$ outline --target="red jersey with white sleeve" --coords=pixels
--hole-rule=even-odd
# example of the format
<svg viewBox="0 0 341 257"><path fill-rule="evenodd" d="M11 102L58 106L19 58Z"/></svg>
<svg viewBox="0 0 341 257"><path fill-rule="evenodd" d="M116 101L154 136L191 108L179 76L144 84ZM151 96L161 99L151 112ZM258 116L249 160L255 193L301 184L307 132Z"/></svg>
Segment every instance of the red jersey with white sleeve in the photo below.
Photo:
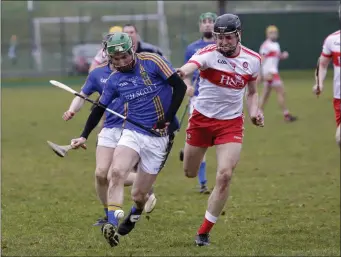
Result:
<svg viewBox="0 0 341 257"><path fill-rule="evenodd" d="M323 47L321 55L327 57L332 57L333 64L334 68L334 82L333 84L334 98L339 99L340 99L340 93L341 95L340 88L340 30L337 31L329 35L325 40L323 44Z"/></svg>
<svg viewBox="0 0 341 257"><path fill-rule="evenodd" d="M200 50L196 54L192 56L188 63L195 63L200 70L199 93L194 108L205 116L222 120L232 119L242 115L243 107L243 99L245 88L249 81L255 81L260 71L261 57L257 53L241 45L241 50L238 56L231 58L226 57L216 50L216 44L212 44Z"/></svg>
<svg viewBox="0 0 341 257"><path fill-rule="evenodd" d="M262 69L262 75L271 74L278 74L278 67L280 59L281 51L280 46L278 42L274 42L268 39L261 45L261 46L259 51L261 56L263 56L262 66L261 71Z"/></svg>
<svg viewBox="0 0 341 257"><path fill-rule="evenodd" d="M100 65L108 61L108 59L106 55L104 54L103 49L102 47L97 53L93 60L93 62L96 62L96 64Z"/></svg>

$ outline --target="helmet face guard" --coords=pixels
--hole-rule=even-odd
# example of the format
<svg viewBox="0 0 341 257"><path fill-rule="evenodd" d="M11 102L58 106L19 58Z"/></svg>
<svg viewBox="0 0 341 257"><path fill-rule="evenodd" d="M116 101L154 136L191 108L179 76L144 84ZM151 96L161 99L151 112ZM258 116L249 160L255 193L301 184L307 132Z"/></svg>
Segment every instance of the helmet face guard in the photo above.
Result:
<svg viewBox="0 0 341 257"><path fill-rule="evenodd" d="M227 57L232 56L235 52L238 46L241 41L241 35L239 30L234 30L236 31L221 33L213 32L213 35L216 42L217 47L217 51L218 51ZM232 35L236 37L236 43L233 45L224 43L225 39L228 38L227 40L231 40Z"/></svg>
<svg viewBox="0 0 341 257"><path fill-rule="evenodd" d="M131 71L134 65L135 61L135 53L134 53L132 41L128 34L121 32L112 34L106 42L105 40L105 45L104 50L107 56L108 56L109 62L113 65L115 69L121 72L127 72Z"/></svg>

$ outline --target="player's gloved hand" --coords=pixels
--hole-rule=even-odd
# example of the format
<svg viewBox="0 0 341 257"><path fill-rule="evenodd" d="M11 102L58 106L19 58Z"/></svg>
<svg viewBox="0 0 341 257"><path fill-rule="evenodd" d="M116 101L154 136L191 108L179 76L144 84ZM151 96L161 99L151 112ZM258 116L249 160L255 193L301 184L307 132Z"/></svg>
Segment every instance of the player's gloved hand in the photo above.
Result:
<svg viewBox="0 0 341 257"><path fill-rule="evenodd" d="M264 127L264 116L262 112L260 111L259 110L256 116L251 116L251 122L255 125L260 127Z"/></svg>
<svg viewBox="0 0 341 257"><path fill-rule="evenodd" d="M318 96L319 95L320 95L322 91L320 85L319 87L316 83L313 87L313 93Z"/></svg>
<svg viewBox="0 0 341 257"><path fill-rule="evenodd" d="M71 142L71 147L74 149L79 149L77 148L81 147L85 149L86 149L85 143L87 140L86 138L80 137L81 138L72 139Z"/></svg>
<svg viewBox="0 0 341 257"><path fill-rule="evenodd" d="M64 113L62 117L65 121L67 121L71 119L72 119L75 114L75 112L69 110L65 112Z"/></svg>
<svg viewBox="0 0 341 257"><path fill-rule="evenodd" d="M159 121L153 126L153 130L155 130L157 132L161 132L165 131L168 127L170 123L164 120L160 121Z"/></svg>

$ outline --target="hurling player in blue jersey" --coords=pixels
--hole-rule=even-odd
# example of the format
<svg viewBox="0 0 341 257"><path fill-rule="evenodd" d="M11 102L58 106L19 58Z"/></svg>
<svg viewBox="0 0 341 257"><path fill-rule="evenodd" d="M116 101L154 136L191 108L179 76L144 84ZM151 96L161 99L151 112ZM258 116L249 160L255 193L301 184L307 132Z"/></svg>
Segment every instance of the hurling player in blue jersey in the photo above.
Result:
<svg viewBox="0 0 341 257"><path fill-rule="evenodd" d="M153 53L134 53L132 39L125 33L115 33L107 42L107 53L116 70L109 77L99 103L107 107L114 97L122 97L127 104L127 117L139 123L147 128L159 132L159 137L148 131L140 128L126 121L122 134L114 153L113 163L110 169L109 195L113 201L109 202L108 223L102 226L102 233L111 246L116 246L119 242L119 235L125 236L135 227L135 223L140 219L149 192L169 153L174 137L174 131L179 128L175 115L183 100L187 87L183 81L168 62L162 57ZM133 185L131 194L134 204L126 218L119 224L119 220L122 214L122 210L124 191L124 179L136 164L138 164L138 173ZM83 145L91 132L97 125L105 109L98 106L94 108L87 121L80 138L72 140L72 146L77 147Z"/></svg>
<svg viewBox="0 0 341 257"><path fill-rule="evenodd" d="M214 44L213 31L214 23L217 17L216 13L207 12L200 15L199 20L199 29L202 34L202 38L190 44L187 48L185 54L185 63L187 63L190 58L200 49L206 47L207 45ZM192 78L185 78L184 80L188 88L187 93L190 97L189 104L189 115L191 115L193 111L194 107L194 103L199 93L199 71L195 71ZM205 155L199 168L198 178L200 186L200 193L208 194L210 193L207 186L206 169L206 157ZM180 152L180 160L183 161L183 149Z"/></svg>
<svg viewBox="0 0 341 257"><path fill-rule="evenodd" d="M109 180L107 179L110 166L112 162L114 152L123 129L123 120L106 111L103 127L98 135L96 154L95 184L97 195L101 203L104 205L105 217L98 219L94 225L99 226L104 224L107 222L108 210L108 192ZM81 90L80 94L84 96L89 96L95 93L101 95L106 82L111 73L115 70L113 65L107 61L92 70L89 74ZM63 119L66 121L72 119L76 113L78 113L86 101L79 97L75 97L72 102L68 110L63 115ZM121 114L126 114L127 110L122 98L117 98L109 104L109 108ZM156 199L152 189L149 193L149 197L145 207L145 212L148 213L152 212L155 207ZM131 186L136 176L136 172L130 172L125 181L125 186Z"/></svg>

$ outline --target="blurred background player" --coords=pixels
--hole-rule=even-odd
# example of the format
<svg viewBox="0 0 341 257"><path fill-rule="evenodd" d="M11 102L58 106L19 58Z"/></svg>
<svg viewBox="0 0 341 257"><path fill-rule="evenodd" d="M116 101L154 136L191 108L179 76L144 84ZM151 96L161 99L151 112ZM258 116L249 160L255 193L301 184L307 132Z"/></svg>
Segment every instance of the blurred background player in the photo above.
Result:
<svg viewBox="0 0 341 257"><path fill-rule="evenodd" d="M242 147L244 126L243 99L246 87L248 88L246 96L249 116L253 124L257 126L264 126L263 114L258 110L257 78L260 71L261 57L253 51L241 45L241 22L238 16L231 14L225 14L218 17L214 25L214 36L216 44L209 45L199 51L182 67L178 71L184 78L200 68L200 92L194 106L194 110L189 120L189 124L186 131L186 142L184 150L184 171L186 176L192 178L196 176L201 162L208 148L215 145L217 163L216 184L209 198L204 220L198 230L195 240L196 245L201 246L210 245L209 234L226 204L233 172L239 160Z"/></svg>
<svg viewBox="0 0 341 257"><path fill-rule="evenodd" d="M335 137L337 143L341 148L340 135L341 112L341 108L340 93L341 95L340 86L341 80L340 73L340 30L339 30L329 35L324 41L323 47L318 63L318 73L316 78L315 76L316 83L313 88L314 93L317 95L321 94L324 88L324 81L326 77L328 66L331 60L333 60L334 71L333 86L333 92L334 98L333 103L337 128ZM341 4L340 2L339 11L339 17L341 21Z"/></svg>
<svg viewBox="0 0 341 257"><path fill-rule="evenodd" d="M202 34L202 38L192 43L186 48L185 57L185 63L187 63L192 56L200 49L205 47L210 44L214 44L213 31L214 23L217 17L216 13L207 12L200 15L199 20L199 30ZM184 81L188 87L187 94L190 97L189 102L189 116L191 115L194 109L194 104L196 99L199 94L199 72L198 70L194 72L192 77L185 77ZM206 169L206 154L201 163L199 170L198 178L200 187L200 193L208 194L210 193L207 186ZM180 161L183 161L183 148L180 152Z"/></svg>
<svg viewBox="0 0 341 257"><path fill-rule="evenodd" d="M104 47L103 45L102 49L100 49L94 58L90 66L89 71L89 72L91 71L98 66L108 61L106 54L103 49ZM104 35L103 36L103 42L105 42L109 37L111 35L116 32L122 32L122 27L118 26L112 26L109 30L109 32Z"/></svg>
<svg viewBox="0 0 341 257"><path fill-rule="evenodd" d="M128 34L132 39L133 45L133 49L135 52L136 53L147 52L160 54L158 55L163 56L163 53L160 48L149 43L147 43L141 40L140 36L138 33L138 31L135 25L131 24L125 24L123 27L123 32Z"/></svg>
<svg viewBox="0 0 341 257"><path fill-rule="evenodd" d="M275 25L271 25L266 28L266 38L267 38L260 48L260 53L262 57L262 61L261 76L258 77L258 82L264 81L264 87L260 101L260 107L263 112L266 103L270 95L272 88L276 91L277 95L277 99L284 116L284 120L288 122L292 122L297 120L297 117L291 115L285 104L285 93L283 83L279 75L278 67L279 63L279 60L287 59L289 55L287 51L281 52L279 43L277 42L278 36L278 29Z"/></svg>
<svg viewBox="0 0 341 257"><path fill-rule="evenodd" d="M17 39L16 35L12 35L10 39L10 46L8 50L8 56L14 66L17 62L17 57L16 53L17 43Z"/></svg>
<svg viewBox="0 0 341 257"><path fill-rule="evenodd" d="M110 113L106 112L103 116L104 123L99 134L96 149L96 157L95 186L97 195L104 207L105 217L98 219L94 225L99 226L107 222L108 212L108 199L107 201L108 187L109 183L107 178L109 169L112 162L114 152L123 129L123 120ZM114 65L107 61L92 70L89 74L81 90L80 94L87 97L96 92L101 95L107 79L114 70L115 72ZM71 103L70 107L63 115L63 119L67 121L73 118L76 113L80 111L86 101L79 97L75 97ZM121 98L118 98L109 105L109 108L123 115L127 110L127 106L124 106L124 103ZM148 213L152 212L156 204L156 198L154 193L150 190L148 200L145 206L145 212ZM124 183L125 186L131 186L133 183L136 176L136 172L130 172Z"/></svg>

